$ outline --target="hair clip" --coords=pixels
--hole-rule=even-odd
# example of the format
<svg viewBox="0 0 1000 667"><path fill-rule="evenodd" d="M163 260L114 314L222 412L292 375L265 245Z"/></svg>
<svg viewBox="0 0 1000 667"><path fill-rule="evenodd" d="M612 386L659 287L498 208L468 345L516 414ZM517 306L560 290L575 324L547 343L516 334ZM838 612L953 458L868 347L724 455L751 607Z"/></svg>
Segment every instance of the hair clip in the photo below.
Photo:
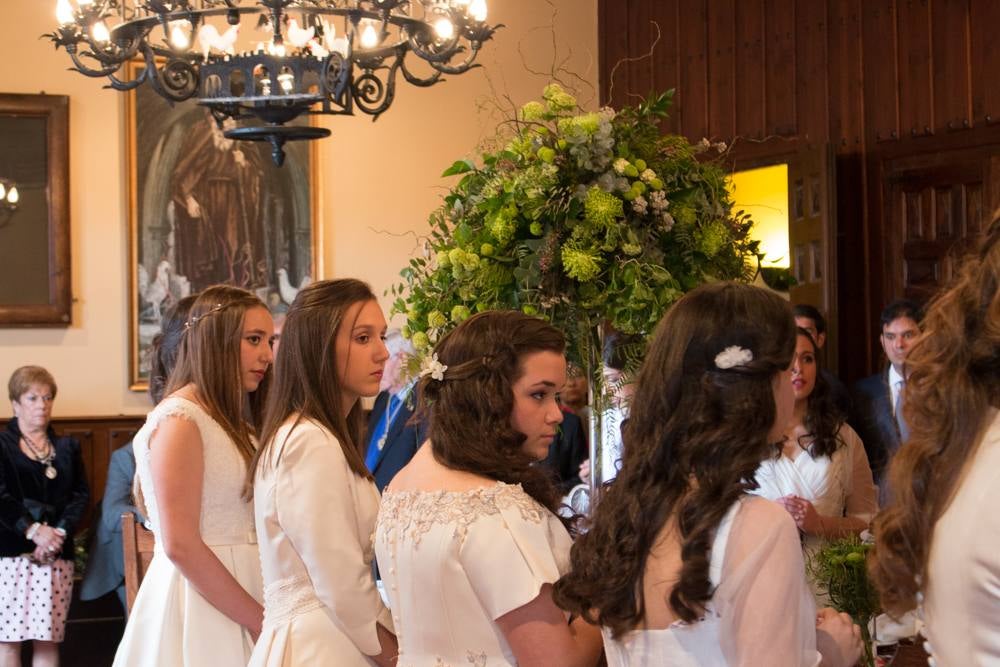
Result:
<svg viewBox="0 0 1000 667"><path fill-rule="evenodd" d="M185 323L184 330L186 331L192 328L201 320L214 313L221 311L225 306L225 304L217 303L211 309L200 315L189 318Z"/></svg>
<svg viewBox="0 0 1000 667"><path fill-rule="evenodd" d="M444 381L444 373L449 367L441 363L438 359L437 353L433 353L430 357L425 357L422 362L419 374L420 377L430 376L433 380Z"/></svg>
<svg viewBox="0 0 1000 667"><path fill-rule="evenodd" d="M754 357L753 353L748 349L733 345L726 347L723 351L716 355L714 360L715 366L721 370L726 370L731 369L737 366L743 366L753 361Z"/></svg>

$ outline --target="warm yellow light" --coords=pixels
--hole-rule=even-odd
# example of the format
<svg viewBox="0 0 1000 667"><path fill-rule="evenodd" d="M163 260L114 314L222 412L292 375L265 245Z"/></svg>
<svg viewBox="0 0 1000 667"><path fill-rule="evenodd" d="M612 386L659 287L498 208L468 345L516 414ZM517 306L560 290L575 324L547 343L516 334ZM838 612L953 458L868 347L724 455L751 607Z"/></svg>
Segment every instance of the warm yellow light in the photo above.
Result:
<svg viewBox="0 0 1000 667"><path fill-rule="evenodd" d="M367 23L362 31L361 40L361 46L365 48L374 48L378 43L378 36L374 27L371 23Z"/></svg>
<svg viewBox="0 0 1000 667"><path fill-rule="evenodd" d="M438 37L445 40L451 39L454 35L454 26L449 18L442 17L434 22L434 28Z"/></svg>
<svg viewBox="0 0 1000 667"><path fill-rule="evenodd" d="M294 76L290 73L283 73L278 75L277 79L282 90L285 94L289 94L293 91L294 83Z"/></svg>
<svg viewBox="0 0 1000 667"><path fill-rule="evenodd" d="M74 19L74 11L72 6L68 0L58 0L56 7L56 15L58 22L62 25L67 25L73 23Z"/></svg>
<svg viewBox="0 0 1000 667"><path fill-rule="evenodd" d="M764 255L763 266L786 268L790 267L790 259L788 229L788 169L786 164L765 167L737 172L731 175L728 181L728 186L734 201L733 211L743 210L750 214L754 222L751 237L760 242L760 250Z"/></svg>
<svg viewBox="0 0 1000 667"><path fill-rule="evenodd" d="M0 200L2 200L6 199L6 189L2 182L1 184L0 182Z"/></svg>
<svg viewBox="0 0 1000 667"><path fill-rule="evenodd" d="M470 16L477 22L482 22L486 20L487 16L487 4L486 0L473 0L468 11Z"/></svg>
<svg viewBox="0 0 1000 667"><path fill-rule="evenodd" d="M92 4L93 0L78 0L78 4L81 8Z"/></svg>
<svg viewBox="0 0 1000 667"><path fill-rule="evenodd" d="M186 21L177 21L172 23L170 38L171 45L177 50L186 50L190 45L190 40L188 35L188 31L183 28L184 24L191 25Z"/></svg>
<svg viewBox="0 0 1000 667"><path fill-rule="evenodd" d="M7 194L7 200L12 204L17 204L19 200L19 193L16 186L12 186L9 190Z"/></svg>
<svg viewBox="0 0 1000 667"><path fill-rule="evenodd" d="M110 33L107 27L103 21L99 21L93 25L91 30L91 34L94 40L98 42L108 42L110 39Z"/></svg>

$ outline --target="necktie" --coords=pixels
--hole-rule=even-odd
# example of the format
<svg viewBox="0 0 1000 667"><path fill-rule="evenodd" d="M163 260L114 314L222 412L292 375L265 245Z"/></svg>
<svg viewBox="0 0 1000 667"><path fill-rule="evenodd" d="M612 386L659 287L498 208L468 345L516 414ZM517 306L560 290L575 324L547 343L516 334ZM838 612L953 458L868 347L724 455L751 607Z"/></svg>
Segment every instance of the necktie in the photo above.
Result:
<svg viewBox="0 0 1000 667"><path fill-rule="evenodd" d="M397 414L401 405L402 401L396 394L392 394L389 398L385 409L378 423L372 433L367 449L365 462L368 469L372 472L379 461L383 449L388 432L393 420Z"/></svg>
<svg viewBox="0 0 1000 667"><path fill-rule="evenodd" d="M909 429L903 414L905 384L905 380L898 381L898 391L894 410L900 438L900 444L908 440L909 434Z"/></svg>

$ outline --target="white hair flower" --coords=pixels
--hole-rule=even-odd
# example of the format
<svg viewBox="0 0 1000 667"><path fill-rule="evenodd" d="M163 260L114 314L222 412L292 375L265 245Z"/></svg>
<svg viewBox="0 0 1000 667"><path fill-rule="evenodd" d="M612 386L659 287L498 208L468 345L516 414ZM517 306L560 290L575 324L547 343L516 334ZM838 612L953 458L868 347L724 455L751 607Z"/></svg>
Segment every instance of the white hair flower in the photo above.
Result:
<svg viewBox="0 0 1000 667"><path fill-rule="evenodd" d="M443 381L444 377L444 373L448 367L439 361L437 353L433 353L430 357L425 357L421 365L419 376L424 377L430 375L432 379L439 381Z"/></svg>
<svg viewBox="0 0 1000 667"><path fill-rule="evenodd" d="M737 346L728 346L714 358L714 363L718 369L725 370L750 363L754 358L753 354L750 350Z"/></svg>

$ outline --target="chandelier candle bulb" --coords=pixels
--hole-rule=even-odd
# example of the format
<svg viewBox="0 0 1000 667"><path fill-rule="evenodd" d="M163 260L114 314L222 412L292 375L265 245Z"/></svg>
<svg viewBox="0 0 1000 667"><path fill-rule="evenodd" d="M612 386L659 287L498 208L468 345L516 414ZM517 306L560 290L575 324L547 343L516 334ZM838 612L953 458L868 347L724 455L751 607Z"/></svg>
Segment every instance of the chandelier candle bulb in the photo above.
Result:
<svg viewBox="0 0 1000 667"><path fill-rule="evenodd" d="M223 131L228 139L269 142L275 164L283 164L286 141L314 139L330 135L328 128L289 123L304 114L353 115L359 111L377 119L394 102L398 75L417 87L430 87L450 75L457 76L476 66L477 55L499 26L486 25L486 0L152 0L54 0L59 27L46 36L66 51L74 70L88 77L107 78L109 88L128 92L148 83L156 93L174 104L192 99L209 110L221 129L225 121L237 121ZM270 76L263 95L261 86L243 86L243 77L259 68ZM257 44L256 51L236 53L240 28L257 32L247 43ZM133 60L145 63L141 76L124 77L121 69ZM413 68L414 57L430 68L430 74L421 75ZM347 34L339 35L333 21L344 21ZM109 27L105 22L113 15L119 24Z"/></svg>
<svg viewBox="0 0 1000 667"><path fill-rule="evenodd" d="M16 186L12 186L8 192L6 197L7 201L11 204L17 204L19 201L19 194L18 190Z"/></svg>

